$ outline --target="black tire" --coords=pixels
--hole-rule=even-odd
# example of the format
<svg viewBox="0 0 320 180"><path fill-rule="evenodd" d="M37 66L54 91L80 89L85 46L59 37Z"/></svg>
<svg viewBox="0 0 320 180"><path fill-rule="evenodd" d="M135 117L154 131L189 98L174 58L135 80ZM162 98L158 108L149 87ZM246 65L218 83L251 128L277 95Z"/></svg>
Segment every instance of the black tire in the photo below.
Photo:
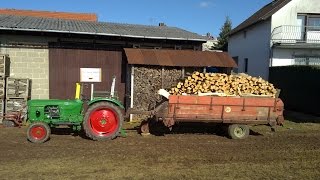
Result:
<svg viewBox="0 0 320 180"><path fill-rule="evenodd" d="M15 123L13 121L9 120L3 120L2 123L4 127L15 127Z"/></svg>
<svg viewBox="0 0 320 180"><path fill-rule="evenodd" d="M138 133L142 134L146 134L150 133L149 127L150 125L150 121L149 120L145 120L141 122L140 127L140 132Z"/></svg>
<svg viewBox="0 0 320 180"><path fill-rule="evenodd" d="M244 139L248 137L249 135L250 130L248 126L247 125L239 124L232 124L228 126L228 136L229 134L230 138L235 139Z"/></svg>
<svg viewBox="0 0 320 180"><path fill-rule="evenodd" d="M31 124L30 124L27 130L27 137L30 142L35 143L42 143L46 142L49 138L51 133L51 130L47 123L40 122L36 122ZM39 132L36 132L37 131Z"/></svg>
<svg viewBox="0 0 320 180"><path fill-rule="evenodd" d="M123 115L119 107L111 103L107 102L100 102L94 104L89 107L85 115L83 122L83 128L86 135L88 137L93 140L98 140L96 141L105 140L110 140L116 138L119 134L124 120ZM99 111L100 110L105 110L114 114L114 119L115 117L116 124L111 125L109 126L114 128L111 132L107 132L101 133L97 132L93 124L93 127L91 122L92 122L90 117L92 113ZM99 120L102 125L102 121L104 121L103 123L107 124L109 122L108 117L105 119L99 119Z"/></svg>

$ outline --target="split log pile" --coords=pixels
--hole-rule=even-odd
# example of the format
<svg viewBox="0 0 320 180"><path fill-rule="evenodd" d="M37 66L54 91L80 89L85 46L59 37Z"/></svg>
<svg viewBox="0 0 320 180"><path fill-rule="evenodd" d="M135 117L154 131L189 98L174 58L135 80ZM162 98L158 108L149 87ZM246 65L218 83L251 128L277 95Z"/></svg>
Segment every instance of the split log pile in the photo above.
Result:
<svg viewBox="0 0 320 180"><path fill-rule="evenodd" d="M163 84L162 88L165 89L166 89L170 88L178 83L181 79L182 72L181 68L179 69L172 67L165 67L164 69L162 78Z"/></svg>
<svg viewBox="0 0 320 180"><path fill-rule="evenodd" d="M162 97L157 93L159 89L166 88L166 89L170 88L178 83L181 79L181 68L168 67L162 68L163 67L149 66L134 66L134 96L133 101L134 109L143 110L148 110L155 106L159 102L162 100ZM141 118L145 118L145 115L136 115L133 117Z"/></svg>
<svg viewBox="0 0 320 180"><path fill-rule="evenodd" d="M157 99L157 95L156 93L158 89L161 89L161 67L135 67L134 70L134 100L133 104L135 109L144 110L148 110L149 105L151 100Z"/></svg>
<svg viewBox="0 0 320 180"><path fill-rule="evenodd" d="M183 95L187 94L192 95L209 95L232 96L245 96L249 95L256 96L256 95L261 96L270 96L274 97L277 91L274 86L270 83L264 80L260 77L253 77L243 73L234 75L230 75L217 73L205 73L195 72L190 76L188 76L185 80L180 82L168 92L173 95Z"/></svg>

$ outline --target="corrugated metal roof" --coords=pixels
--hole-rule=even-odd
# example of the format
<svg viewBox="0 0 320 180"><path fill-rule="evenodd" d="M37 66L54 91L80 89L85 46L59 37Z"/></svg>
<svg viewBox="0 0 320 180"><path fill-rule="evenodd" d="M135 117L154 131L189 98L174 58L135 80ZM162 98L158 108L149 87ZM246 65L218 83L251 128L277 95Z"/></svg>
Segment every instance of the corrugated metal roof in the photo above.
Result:
<svg viewBox="0 0 320 180"><path fill-rule="evenodd" d="M231 35L236 33L250 26L259 22L267 19L270 17L279 10L290 2L292 0L274 0L271 2L263 7L247 19L235 28L230 32Z"/></svg>
<svg viewBox="0 0 320 180"><path fill-rule="evenodd" d="M94 22L74 20L70 20L50 18L30 17L25 16L5 15L0 15L0 30L10 30L44 32L72 33L79 34L89 34L107 36L112 36L131 37L136 38L159 39L189 40L206 42L205 37L176 27L160 26L137 25L131 24L110 23L104 22Z"/></svg>
<svg viewBox="0 0 320 180"><path fill-rule="evenodd" d="M237 67L236 63L228 53L224 52L195 51L191 50L168 50L146 49L142 49L124 48L125 52L129 64L144 65L150 65L169 66L192 67L207 67L211 66L218 67Z"/></svg>

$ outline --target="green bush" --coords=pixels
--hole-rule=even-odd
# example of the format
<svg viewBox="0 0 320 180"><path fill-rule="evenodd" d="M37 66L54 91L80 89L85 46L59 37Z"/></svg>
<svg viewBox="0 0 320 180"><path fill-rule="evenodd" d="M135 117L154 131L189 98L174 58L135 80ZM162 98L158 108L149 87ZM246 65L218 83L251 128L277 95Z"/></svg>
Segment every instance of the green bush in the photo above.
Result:
<svg viewBox="0 0 320 180"><path fill-rule="evenodd" d="M320 66L283 66L281 67L271 67L269 73L269 82L274 83L275 87L281 90L280 98L284 101L285 109L299 111L303 112L316 114L320 115Z"/></svg>

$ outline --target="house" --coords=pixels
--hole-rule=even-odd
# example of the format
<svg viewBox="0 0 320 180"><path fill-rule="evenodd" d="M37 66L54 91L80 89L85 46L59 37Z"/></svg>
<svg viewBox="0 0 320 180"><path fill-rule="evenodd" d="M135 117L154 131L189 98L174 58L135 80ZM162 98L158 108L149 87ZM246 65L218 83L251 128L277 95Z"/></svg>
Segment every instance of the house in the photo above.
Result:
<svg viewBox="0 0 320 180"><path fill-rule="evenodd" d="M235 71L240 72L245 72L255 76L260 76L267 79L269 74L269 67L272 66L309 65L320 65L320 5L319 0L274 0L263 7L231 31L230 35L228 51L231 56L237 61L238 67Z"/></svg>
<svg viewBox="0 0 320 180"><path fill-rule="evenodd" d="M207 41L206 43L203 43L202 48L203 51L214 51L214 48L218 42L217 38L213 37L210 33L207 33L205 37Z"/></svg>
<svg viewBox="0 0 320 180"><path fill-rule="evenodd" d="M101 82L93 82L95 91L103 91L110 90L112 82L112 77L116 77L116 89L121 102L127 105L134 104L132 99L136 99L136 104L140 104L142 97L138 97L139 93L139 83L142 90L158 88L153 81L160 82L159 87L170 86L168 82L175 83L190 69L198 68L202 69L209 66L225 68L233 68L235 64L231 57L224 53L210 52L202 52L202 44L207 41L203 36L175 27L169 27L162 23L156 26L100 22L96 20L96 15L91 14L38 11L0 10L0 54L8 54L10 58L10 76L18 78L30 78L32 82L31 99L70 99L74 98L75 83L80 81L81 68L100 68ZM91 85L87 83L84 90L85 95L90 95ZM148 76L136 77L143 71L148 71L152 73L144 73ZM159 79L162 77L169 77L170 81ZM150 76L154 76L154 80L146 80Z"/></svg>

